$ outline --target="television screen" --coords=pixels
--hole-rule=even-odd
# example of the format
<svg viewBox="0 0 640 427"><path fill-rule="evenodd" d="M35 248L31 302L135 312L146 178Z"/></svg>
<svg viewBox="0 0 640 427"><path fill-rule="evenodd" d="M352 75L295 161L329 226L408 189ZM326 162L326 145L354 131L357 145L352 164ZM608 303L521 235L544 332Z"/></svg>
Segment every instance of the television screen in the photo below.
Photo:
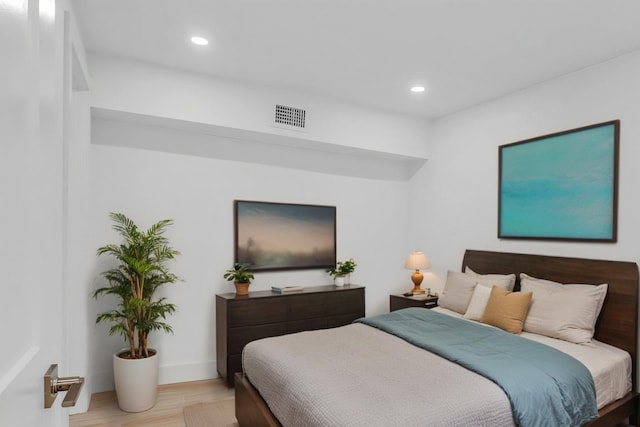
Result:
<svg viewBox="0 0 640 427"><path fill-rule="evenodd" d="M234 204L235 222L235 262L248 264L251 271L298 269L326 269L335 267L336 261L336 206L326 206L249 201L236 200Z"/></svg>

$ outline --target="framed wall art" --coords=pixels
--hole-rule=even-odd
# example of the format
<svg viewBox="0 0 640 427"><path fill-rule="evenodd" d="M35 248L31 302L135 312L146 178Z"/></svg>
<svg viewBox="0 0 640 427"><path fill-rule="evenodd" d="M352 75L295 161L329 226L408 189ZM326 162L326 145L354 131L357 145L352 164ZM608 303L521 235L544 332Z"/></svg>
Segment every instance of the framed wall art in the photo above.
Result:
<svg viewBox="0 0 640 427"><path fill-rule="evenodd" d="M499 182L498 237L505 239L531 239L600 242L617 242L617 212L620 121L616 120L574 129L499 146Z"/></svg>
<svg viewBox="0 0 640 427"><path fill-rule="evenodd" d="M235 227L235 262L250 264L250 271L284 270L291 269L326 269L336 267L336 206L326 206L235 200L234 205Z"/></svg>

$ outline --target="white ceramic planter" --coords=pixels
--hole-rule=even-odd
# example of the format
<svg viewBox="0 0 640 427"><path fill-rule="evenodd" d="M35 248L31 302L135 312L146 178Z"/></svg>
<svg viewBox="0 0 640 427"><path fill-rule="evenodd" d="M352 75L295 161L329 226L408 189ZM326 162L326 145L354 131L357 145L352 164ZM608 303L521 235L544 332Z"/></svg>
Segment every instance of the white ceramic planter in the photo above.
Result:
<svg viewBox="0 0 640 427"><path fill-rule="evenodd" d="M345 282L345 277L343 276L336 276L334 280L335 287L336 286L340 287L344 286Z"/></svg>
<svg viewBox="0 0 640 427"><path fill-rule="evenodd" d="M114 378L118 404L120 409L127 412L140 412L145 411L153 407L156 403L158 383L159 359L156 351L153 356L143 359L125 359L118 357L118 354L128 350L122 350L113 355Z"/></svg>

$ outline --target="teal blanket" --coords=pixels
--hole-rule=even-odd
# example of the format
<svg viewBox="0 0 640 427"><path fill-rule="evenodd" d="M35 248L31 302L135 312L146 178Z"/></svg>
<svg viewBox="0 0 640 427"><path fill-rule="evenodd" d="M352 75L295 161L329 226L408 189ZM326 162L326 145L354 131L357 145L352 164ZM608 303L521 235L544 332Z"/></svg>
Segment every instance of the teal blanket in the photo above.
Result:
<svg viewBox="0 0 640 427"><path fill-rule="evenodd" d="M383 315L355 320L394 335L486 377L501 387L510 400L515 420L520 427L579 426L598 417L595 388L590 372L581 362L566 354L547 346L497 329L484 326L422 308L408 308Z"/></svg>

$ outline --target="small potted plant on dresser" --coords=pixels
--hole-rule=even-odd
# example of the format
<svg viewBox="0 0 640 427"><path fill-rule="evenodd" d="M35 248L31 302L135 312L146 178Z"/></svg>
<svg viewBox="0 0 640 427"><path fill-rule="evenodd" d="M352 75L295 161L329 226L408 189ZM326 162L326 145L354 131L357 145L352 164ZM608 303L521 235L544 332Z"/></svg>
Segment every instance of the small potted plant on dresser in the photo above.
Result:
<svg viewBox="0 0 640 427"><path fill-rule="evenodd" d="M349 284L348 278L350 274L354 272L357 265L353 258L346 261L340 261L336 263L336 267L327 271L329 274L334 277L334 284L337 286L344 286L345 284Z"/></svg>
<svg viewBox="0 0 640 427"><path fill-rule="evenodd" d="M254 278L253 274L247 270L249 265L248 264L234 263L233 268L226 271L223 277L229 281L233 281L236 288L236 295L240 296L244 296L248 295L251 282Z"/></svg>
<svg viewBox="0 0 640 427"><path fill-rule="evenodd" d="M139 412L147 410L155 405L157 396L159 361L157 351L149 347L148 338L150 332L157 330L172 332L171 326L164 322L166 316L175 312L177 306L166 302L165 298L154 298L154 293L160 286L181 280L174 274L170 273L166 265L167 261L172 260L180 253L171 247L167 238L163 235L167 227L174 222L169 219L160 221L153 225L146 231L139 230L135 223L124 215L119 213L111 213L110 217L114 222L113 229L120 234L125 242L118 244L110 244L97 249L98 256L109 255L118 262L117 266L101 273L108 285L95 290L93 294L96 298L102 295L111 295L118 298L117 308L98 315L95 323L106 322L111 324L109 335L120 334L130 346L114 354L113 359L114 379L118 405L125 412Z"/></svg>

